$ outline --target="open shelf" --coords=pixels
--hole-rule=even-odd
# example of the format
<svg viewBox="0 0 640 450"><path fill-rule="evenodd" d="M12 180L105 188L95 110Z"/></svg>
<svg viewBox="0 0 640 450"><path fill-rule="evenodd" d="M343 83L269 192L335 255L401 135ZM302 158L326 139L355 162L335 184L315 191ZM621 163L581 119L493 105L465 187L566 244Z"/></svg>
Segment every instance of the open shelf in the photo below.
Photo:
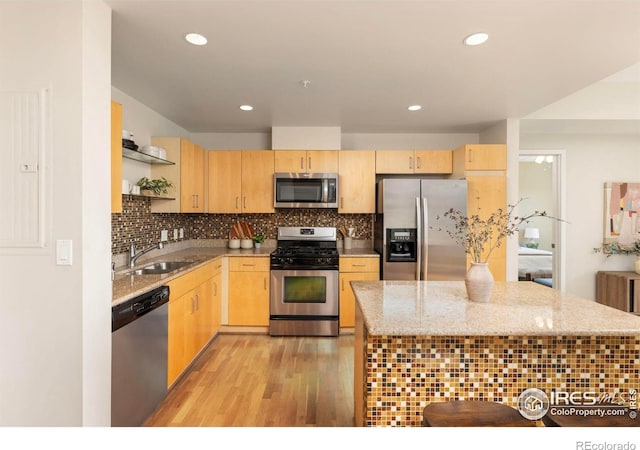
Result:
<svg viewBox="0 0 640 450"><path fill-rule="evenodd" d="M173 165L176 163L164 159L158 158L154 156L145 154L128 148L122 147L122 156L125 158L138 161L144 162L150 164L156 164Z"/></svg>
<svg viewBox="0 0 640 450"><path fill-rule="evenodd" d="M148 198L154 200L175 200L175 198L173 197L159 196L153 195L133 194L122 194L125 195L131 195L129 196Z"/></svg>

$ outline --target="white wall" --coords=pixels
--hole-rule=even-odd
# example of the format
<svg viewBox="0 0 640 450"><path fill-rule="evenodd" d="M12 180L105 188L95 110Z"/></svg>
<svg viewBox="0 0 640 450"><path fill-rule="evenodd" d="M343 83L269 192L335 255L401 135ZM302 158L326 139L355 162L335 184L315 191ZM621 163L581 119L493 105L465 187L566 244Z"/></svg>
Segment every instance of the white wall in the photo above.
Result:
<svg viewBox="0 0 640 450"><path fill-rule="evenodd" d="M242 150L271 149L271 133L192 133L192 140L197 143L207 150L217 149L220 150Z"/></svg>
<svg viewBox="0 0 640 450"><path fill-rule="evenodd" d="M473 133L453 133L451 134L443 133L342 133L342 149L370 150L413 149L453 149L462 145L478 143L478 135Z"/></svg>
<svg viewBox="0 0 640 450"><path fill-rule="evenodd" d="M566 291L590 299L595 299L595 275L598 270L633 270L633 256L613 256L608 259L601 254L594 253L593 248L601 245L603 237L604 183L610 181L640 182L640 135L614 135L594 134L586 135L564 134L522 134L520 143L521 149L566 149L566 218L568 222L566 226Z"/></svg>
<svg viewBox="0 0 640 450"><path fill-rule="evenodd" d="M111 295L108 266L110 258L109 175L109 70L110 14L103 2L44 2L0 2L0 39L3 49L0 61L1 89L11 91L50 89L50 131L45 148L48 158L43 169L48 183L46 246L40 254L0 254L0 354L3 360L0 375L0 426L55 426L108 425L110 389L110 311ZM73 266L57 266L55 260L55 239L71 239L73 243Z"/></svg>

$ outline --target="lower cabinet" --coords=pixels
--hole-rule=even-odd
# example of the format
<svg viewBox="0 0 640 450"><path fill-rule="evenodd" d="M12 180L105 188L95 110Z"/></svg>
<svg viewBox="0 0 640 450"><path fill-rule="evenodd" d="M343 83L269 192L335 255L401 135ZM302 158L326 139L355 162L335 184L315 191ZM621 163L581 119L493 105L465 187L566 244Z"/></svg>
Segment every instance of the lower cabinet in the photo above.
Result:
<svg viewBox="0 0 640 450"><path fill-rule="evenodd" d="M220 298L221 262L214 261L167 283L171 289L169 307L168 352L168 387L172 384L200 351L218 331L220 326L220 313L221 305Z"/></svg>
<svg viewBox="0 0 640 450"><path fill-rule="evenodd" d="M229 257L228 326L269 326L269 298L270 280L269 257Z"/></svg>
<svg viewBox="0 0 640 450"><path fill-rule="evenodd" d="M351 328L355 326L355 296L350 285L350 281L356 281L379 280L379 257L341 257L339 265L339 287L340 309L340 328Z"/></svg>

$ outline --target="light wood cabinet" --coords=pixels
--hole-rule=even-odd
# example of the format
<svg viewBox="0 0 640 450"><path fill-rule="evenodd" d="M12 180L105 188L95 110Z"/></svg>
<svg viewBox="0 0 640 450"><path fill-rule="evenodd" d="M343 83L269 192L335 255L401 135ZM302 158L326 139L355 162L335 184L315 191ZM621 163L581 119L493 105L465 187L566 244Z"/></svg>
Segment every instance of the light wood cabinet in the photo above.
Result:
<svg viewBox="0 0 640 450"><path fill-rule="evenodd" d="M269 287L270 281L269 258L263 257L229 257L229 290L228 313L228 325L233 326L269 326Z"/></svg>
<svg viewBox="0 0 640 450"><path fill-rule="evenodd" d="M378 150L376 153L376 174L451 174L453 170L452 163L452 150Z"/></svg>
<svg viewBox="0 0 640 450"><path fill-rule="evenodd" d="M477 214L484 219L497 210L507 208L506 145L495 145L476 144L462 146L454 150L453 155L454 175L466 178L468 186L467 203L467 215ZM506 242L500 247L495 249L488 261L489 267L495 281L506 281ZM469 256L466 263L470 264Z"/></svg>
<svg viewBox="0 0 640 450"><path fill-rule="evenodd" d="M215 328L216 313L219 319L220 302L213 296L215 275L215 261L214 261L167 283L170 289L168 336L168 377L167 382L169 387L193 360L217 332L219 328Z"/></svg>
<svg viewBox="0 0 640 450"><path fill-rule="evenodd" d="M275 162L275 172L314 173L338 173L338 150L274 150Z"/></svg>
<svg viewBox="0 0 640 450"><path fill-rule="evenodd" d="M379 280L379 257L341 257L339 265L339 287L340 309L340 328L351 328L355 326L355 296L350 284L351 281Z"/></svg>
<svg viewBox="0 0 640 450"><path fill-rule="evenodd" d="M338 172L339 174L339 204L338 213L375 213L375 200L376 178L375 168L376 164L375 155L375 151L359 150L347 150L338 152L339 158Z"/></svg>
<svg viewBox="0 0 640 450"><path fill-rule="evenodd" d="M464 170L479 170L483 171L492 170L506 170L507 166L507 159L506 146L502 144L469 144L461 147L455 151L456 165L464 164Z"/></svg>
<svg viewBox="0 0 640 450"><path fill-rule="evenodd" d="M273 190L274 156L271 150L212 150L207 152L208 180L208 211L212 213L274 213Z"/></svg>
<svg viewBox="0 0 640 450"><path fill-rule="evenodd" d="M175 165L151 165L151 179L158 179L163 177L172 182L175 186L169 189L169 196L173 199L155 199L151 207L152 212L185 213L201 213L206 211L205 196L205 156L203 148L186 139L177 137L151 137L151 145L165 148L167 155L167 160L174 161Z"/></svg>
<svg viewBox="0 0 640 450"><path fill-rule="evenodd" d="M222 265L221 260L214 263L214 271L212 281L212 286L213 290L212 295L212 314L211 331L213 335L217 334L220 330L221 324L222 295L223 289Z"/></svg>
<svg viewBox="0 0 640 450"><path fill-rule="evenodd" d="M111 213L122 213L122 129L123 125L122 118L122 105L116 102L111 101L111 189Z"/></svg>

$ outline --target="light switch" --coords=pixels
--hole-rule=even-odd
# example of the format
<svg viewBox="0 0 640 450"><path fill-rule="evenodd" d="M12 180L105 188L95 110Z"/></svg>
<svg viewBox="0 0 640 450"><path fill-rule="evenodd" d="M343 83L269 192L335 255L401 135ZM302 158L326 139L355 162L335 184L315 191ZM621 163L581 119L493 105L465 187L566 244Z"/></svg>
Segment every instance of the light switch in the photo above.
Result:
<svg viewBox="0 0 640 450"><path fill-rule="evenodd" d="M168 230L161 230L161 241L163 242L168 240Z"/></svg>
<svg viewBox="0 0 640 450"><path fill-rule="evenodd" d="M181 228L179 230L179 235L180 239L184 238L184 230L185 229Z"/></svg>
<svg viewBox="0 0 640 450"><path fill-rule="evenodd" d="M173 238L174 240L178 240L178 229L174 229L173 232Z"/></svg>
<svg viewBox="0 0 640 450"><path fill-rule="evenodd" d="M56 240L56 265L72 265L72 240Z"/></svg>

